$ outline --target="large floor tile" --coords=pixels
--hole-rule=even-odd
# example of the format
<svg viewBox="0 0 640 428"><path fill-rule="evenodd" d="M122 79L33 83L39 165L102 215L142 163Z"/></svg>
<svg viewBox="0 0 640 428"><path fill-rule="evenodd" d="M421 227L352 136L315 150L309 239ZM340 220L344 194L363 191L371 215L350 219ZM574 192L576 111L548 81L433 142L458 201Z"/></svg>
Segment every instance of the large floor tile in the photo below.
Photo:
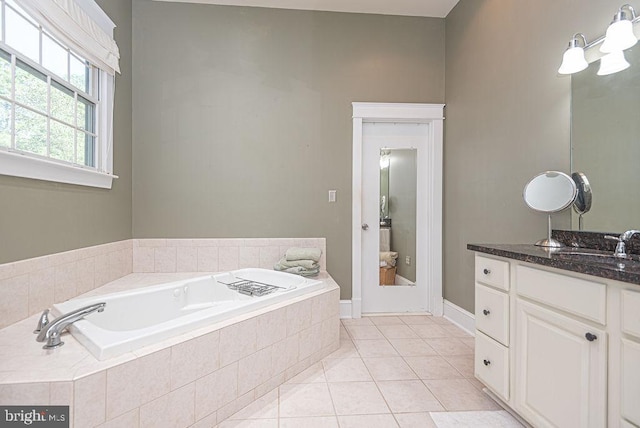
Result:
<svg viewBox="0 0 640 428"><path fill-rule="evenodd" d="M417 375L422 379L452 379L461 378L462 376L457 370L442 357L438 356L427 356L425 357L405 357L404 359Z"/></svg>
<svg viewBox="0 0 640 428"><path fill-rule="evenodd" d="M292 378L285 383L294 384L317 383L322 382L326 382L323 365L320 362L313 365L307 369Z"/></svg>
<svg viewBox="0 0 640 428"><path fill-rule="evenodd" d="M374 382L342 382L340 383L330 383L329 387L337 415L351 415L376 414L391 413L383 397Z"/></svg>
<svg viewBox="0 0 640 428"><path fill-rule="evenodd" d="M338 422L336 416L325 417L315 417L293 418L280 418L280 423L279 428L339 428Z"/></svg>
<svg viewBox="0 0 640 428"><path fill-rule="evenodd" d="M475 337L468 337L464 338L459 338L459 340L467 346L471 348L472 350L475 349Z"/></svg>
<svg viewBox="0 0 640 428"><path fill-rule="evenodd" d="M440 326L435 324L424 324L422 325L410 325L411 329L421 338L426 339L439 338L443 338L450 337L450 334Z"/></svg>
<svg viewBox="0 0 640 428"><path fill-rule="evenodd" d="M400 427L401 428L438 428L427 411L420 413L398 413L394 415Z"/></svg>
<svg viewBox="0 0 640 428"><path fill-rule="evenodd" d="M389 381L377 382L379 387L392 412L396 413L409 412L418 412L439 411L444 410L442 406L431 392L425 386L421 381L413 380L407 381Z"/></svg>
<svg viewBox="0 0 640 428"><path fill-rule="evenodd" d="M503 410L499 411L480 411L458 412L450 412L432 413L431 416L436 423L438 428L456 428L463 427L486 428L522 428L522 425L506 411Z"/></svg>
<svg viewBox="0 0 640 428"><path fill-rule="evenodd" d="M365 325L374 325L369 317L361 317L363 318L342 319L341 322L344 326Z"/></svg>
<svg viewBox="0 0 640 428"><path fill-rule="evenodd" d="M252 419L269 419L278 418L278 404L279 400L277 388L254 401L250 404L230 417L229 420Z"/></svg>
<svg viewBox="0 0 640 428"><path fill-rule="evenodd" d="M253 420L226 420L220 423L217 427L220 428L278 428L278 419L255 419Z"/></svg>
<svg viewBox="0 0 640 428"><path fill-rule="evenodd" d="M457 326L453 325L450 326L446 325L445 325L440 326L444 329L448 332L449 332L452 337L465 338L469 338L473 337L471 334Z"/></svg>
<svg viewBox="0 0 640 428"><path fill-rule="evenodd" d="M385 339L381 340L354 340L354 343L361 357L378 357L397 356L399 355L395 348L391 344L388 340Z"/></svg>
<svg viewBox="0 0 640 428"><path fill-rule="evenodd" d="M470 355L452 356L444 357L448 363L458 370L465 378L474 378L474 355L472 354Z"/></svg>
<svg viewBox="0 0 640 428"><path fill-rule="evenodd" d="M387 339L407 339L418 338L418 335L411 328L406 325L378 325L377 327Z"/></svg>
<svg viewBox="0 0 640 428"><path fill-rule="evenodd" d="M346 359L328 359L323 361L325 372L325 376L328 382L340 382L363 381L371 381L372 379L362 359L356 358L350 358Z"/></svg>
<svg viewBox="0 0 640 428"><path fill-rule="evenodd" d="M340 340L340 347L335 351L326 357L324 358L361 358L357 351L353 341L349 339L350 340Z"/></svg>
<svg viewBox="0 0 640 428"><path fill-rule="evenodd" d="M405 380L418 379L418 377L410 367L405 362L402 357L386 357L382 358L364 358L363 360L371 375L375 381L398 380Z"/></svg>
<svg viewBox="0 0 640 428"><path fill-rule="evenodd" d="M372 321L373 325L405 325L405 324L399 317L395 316L373 316L368 318Z"/></svg>
<svg viewBox="0 0 640 428"><path fill-rule="evenodd" d="M349 334L354 340L362 340L381 339L385 339L384 335L380 331L376 326L372 325L347 325L346 327Z"/></svg>
<svg viewBox="0 0 640 428"><path fill-rule="evenodd" d="M328 387L326 383L318 383L314 384L287 384L280 386L279 390L280 394L279 413L280 417L297 417L320 416L331 416L335 414L331 398Z"/></svg>
<svg viewBox="0 0 640 428"><path fill-rule="evenodd" d="M438 354L447 356L454 355L471 355L474 351L462 342L460 339L452 337L446 338L426 338L425 340Z"/></svg>
<svg viewBox="0 0 640 428"><path fill-rule="evenodd" d="M500 408L496 402L492 400L489 396L480 391L465 379L446 379L444 380L425 380L424 382L432 393L442 404L446 410L451 411L482 410L499 410Z"/></svg>
<svg viewBox="0 0 640 428"><path fill-rule="evenodd" d="M343 416L339 417L340 428L394 428L399 426L393 416L394 415L389 414L385 415L365 415Z"/></svg>
<svg viewBox="0 0 640 428"><path fill-rule="evenodd" d="M434 322L433 320L435 317L428 315L408 315L404 316L398 316L405 324L410 325L433 324Z"/></svg>
<svg viewBox="0 0 640 428"><path fill-rule="evenodd" d="M389 341L398 353L402 356L423 356L438 355L436 351L422 339L418 338L419 339L390 339Z"/></svg>

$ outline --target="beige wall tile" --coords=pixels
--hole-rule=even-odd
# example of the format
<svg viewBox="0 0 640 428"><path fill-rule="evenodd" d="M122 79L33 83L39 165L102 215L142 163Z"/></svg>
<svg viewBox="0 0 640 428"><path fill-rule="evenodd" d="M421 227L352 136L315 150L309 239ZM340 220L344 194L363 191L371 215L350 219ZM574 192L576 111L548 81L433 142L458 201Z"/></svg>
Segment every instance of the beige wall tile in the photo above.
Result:
<svg viewBox="0 0 640 428"><path fill-rule="evenodd" d="M49 405L73 405L73 384L72 380L67 382L50 382L50 394Z"/></svg>
<svg viewBox="0 0 640 428"><path fill-rule="evenodd" d="M219 247L219 260L218 271L225 272L239 269L239 248L234 246L228 247Z"/></svg>
<svg viewBox="0 0 640 428"><path fill-rule="evenodd" d="M95 287L95 257L90 257L81 259L77 262L78 264L78 274L77 291L78 295L83 294L94 289Z"/></svg>
<svg viewBox="0 0 640 428"><path fill-rule="evenodd" d="M177 256L177 251L176 247L159 247L154 249L154 272L176 272Z"/></svg>
<svg viewBox="0 0 640 428"><path fill-rule="evenodd" d="M195 415L196 419L200 419L208 415L234 400L238 397L237 387L238 383L238 363L236 362L220 369L208 375L201 378L196 381L195 401Z"/></svg>
<svg viewBox="0 0 640 428"><path fill-rule="evenodd" d="M74 426L78 428L98 425L105 422L106 396L106 372L103 371L74 381Z"/></svg>
<svg viewBox="0 0 640 428"><path fill-rule="evenodd" d="M171 384L171 371L167 369L167 365L170 364L171 352L170 348L139 358L139 373L137 374L138 384L137 388L139 389L141 404L151 401L165 394L169 393Z"/></svg>
<svg viewBox="0 0 640 428"><path fill-rule="evenodd" d="M163 396L140 407L140 427L143 428L147 427L151 428L164 427L185 427L195 423L195 383L190 383L183 387Z"/></svg>
<svg viewBox="0 0 640 428"><path fill-rule="evenodd" d="M210 333L173 346L171 349L170 369L171 375L171 389L173 390L194 381L199 378L211 373L219 367L219 353L220 335L218 331Z"/></svg>
<svg viewBox="0 0 640 428"><path fill-rule="evenodd" d="M139 428L139 409L137 408L133 410L108 421L103 424L98 426L98 428Z"/></svg>
<svg viewBox="0 0 640 428"><path fill-rule="evenodd" d="M277 374L285 371L297 363L299 358L299 340L298 336L291 336L271 346L272 356L271 354L272 368L272 373Z"/></svg>
<svg viewBox="0 0 640 428"><path fill-rule="evenodd" d="M322 341L322 328L321 324L316 324L308 328L303 330L298 333L299 339L299 358L303 359L312 355L320 350L322 346L321 339Z"/></svg>
<svg viewBox="0 0 640 428"><path fill-rule="evenodd" d="M50 268L40 269L29 274L29 313L32 314L40 312L47 308L50 308L54 302L54 288L55 268L51 267Z"/></svg>
<svg viewBox="0 0 640 428"><path fill-rule="evenodd" d="M134 249L133 254L133 272L155 272L155 267L154 265L155 261L155 252L153 248L147 247L139 247Z"/></svg>
<svg viewBox="0 0 640 428"><path fill-rule="evenodd" d="M140 387L141 383L140 372L140 359L135 359L131 361L114 367L107 370L106 379L106 421L114 418L140 406Z"/></svg>
<svg viewBox="0 0 640 428"><path fill-rule="evenodd" d="M287 319L286 308L276 309L259 316L256 318L257 338L257 348L261 349L282 340L286 337L287 329L286 323Z"/></svg>
<svg viewBox="0 0 640 428"><path fill-rule="evenodd" d="M268 246L264 247L260 247L259 256L260 258L259 263L259 267L266 269L273 269L274 264L282 257L282 253L281 255L279 249L277 246Z"/></svg>
<svg viewBox="0 0 640 428"><path fill-rule="evenodd" d="M239 268L252 268L259 267L260 263L260 248L257 246L246 246L239 248Z"/></svg>
<svg viewBox="0 0 640 428"><path fill-rule="evenodd" d="M255 317L250 319L224 328L220 331L220 365L224 366L254 353L257 349L256 322Z"/></svg>
<svg viewBox="0 0 640 428"><path fill-rule="evenodd" d="M0 314L3 314L0 318L0 329L12 324L29 316L29 275L25 274L16 277L0 280Z"/></svg>
<svg viewBox="0 0 640 428"><path fill-rule="evenodd" d="M217 413L218 421L221 426L223 421L236 412L249 404L254 401L255 397L254 391L251 391L237 398L233 401L226 405L220 408Z"/></svg>
<svg viewBox="0 0 640 428"><path fill-rule="evenodd" d="M197 247L197 268L199 272L218 272L218 263L219 251L218 247Z"/></svg>
<svg viewBox="0 0 640 428"><path fill-rule="evenodd" d="M177 249L177 261L176 268L177 272L197 272L198 261L197 254L197 248L188 246L178 246Z"/></svg>
<svg viewBox="0 0 640 428"><path fill-rule="evenodd" d="M241 395L248 392L269 379L272 375L272 366L271 357L272 349L269 347L261 350L253 354L239 360L238 365L238 394Z"/></svg>
<svg viewBox="0 0 640 428"><path fill-rule="evenodd" d="M56 303L65 301L76 296L77 296L78 268L77 262L73 262L55 266L54 298Z"/></svg>
<svg viewBox="0 0 640 428"><path fill-rule="evenodd" d="M287 326L287 336L290 336L310 327L311 325L311 301L309 299L286 306L287 320L286 324Z"/></svg>
<svg viewBox="0 0 640 428"><path fill-rule="evenodd" d="M0 402L3 405L48 405L50 398L50 387L49 383L22 383L18 384L0 384Z"/></svg>

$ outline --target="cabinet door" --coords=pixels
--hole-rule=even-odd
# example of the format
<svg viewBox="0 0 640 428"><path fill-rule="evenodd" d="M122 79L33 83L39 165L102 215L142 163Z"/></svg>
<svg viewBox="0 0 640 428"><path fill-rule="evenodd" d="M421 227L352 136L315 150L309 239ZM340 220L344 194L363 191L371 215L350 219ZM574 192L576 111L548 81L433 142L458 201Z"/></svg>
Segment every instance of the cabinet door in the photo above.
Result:
<svg viewBox="0 0 640 428"><path fill-rule="evenodd" d="M621 375L622 387L622 394L621 406L622 416L640 427L640 344L624 339L622 341L622 371Z"/></svg>
<svg viewBox="0 0 640 428"><path fill-rule="evenodd" d="M606 427L607 363L606 359L607 341L606 333L574 319L517 298L516 311L516 326L517 330L515 354L516 358L516 410L537 427Z"/></svg>

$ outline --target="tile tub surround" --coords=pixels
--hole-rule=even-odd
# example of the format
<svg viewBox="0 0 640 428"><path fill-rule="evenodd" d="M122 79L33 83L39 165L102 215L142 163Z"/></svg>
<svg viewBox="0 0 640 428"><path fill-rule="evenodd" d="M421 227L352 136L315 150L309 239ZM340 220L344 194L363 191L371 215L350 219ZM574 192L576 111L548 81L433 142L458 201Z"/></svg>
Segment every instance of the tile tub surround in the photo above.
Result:
<svg viewBox="0 0 640 428"><path fill-rule="evenodd" d="M109 360L98 361L70 335L64 335L65 345L57 350L43 351L31 332L38 316L33 316L0 331L0 404L71 404L72 427L109 426L156 427L164 424L186 426L196 423L212 426L316 363L339 347L339 286L325 272L318 277L327 283L325 289L314 292L170 339ZM89 293L101 294L129 287L138 287L184 277L188 274L132 274Z"/></svg>
<svg viewBox="0 0 640 428"><path fill-rule="evenodd" d="M131 273L133 268L133 240L121 241L74 250L0 265L0 328L6 327L35 314L40 314L44 309L49 308L55 303L61 302L92 290Z"/></svg>
<svg viewBox="0 0 640 428"><path fill-rule="evenodd" d="M274 238L253 239L133 239L84 248L0 265L0 329L43 311L53 305L78 296L132 273L220 272L249 267L258 267L271 269L289 247L317 247L323 251L320 263L321 271L326 271L325 238Z"/></svg>

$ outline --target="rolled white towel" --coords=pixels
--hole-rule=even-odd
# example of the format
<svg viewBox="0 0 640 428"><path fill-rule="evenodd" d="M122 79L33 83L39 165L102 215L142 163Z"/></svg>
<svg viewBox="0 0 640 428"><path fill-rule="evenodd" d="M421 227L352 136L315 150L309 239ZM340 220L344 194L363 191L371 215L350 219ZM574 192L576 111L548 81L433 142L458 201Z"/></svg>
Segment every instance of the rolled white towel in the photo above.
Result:
<svg viewBox="0 0 640 428"><path fill-rule="evenodd" d="M396 260L398 257L398 253L389 251L390 252L380 252L380 259L381 261L385 261L389 266L395 266L396 264Z"/></svg>

